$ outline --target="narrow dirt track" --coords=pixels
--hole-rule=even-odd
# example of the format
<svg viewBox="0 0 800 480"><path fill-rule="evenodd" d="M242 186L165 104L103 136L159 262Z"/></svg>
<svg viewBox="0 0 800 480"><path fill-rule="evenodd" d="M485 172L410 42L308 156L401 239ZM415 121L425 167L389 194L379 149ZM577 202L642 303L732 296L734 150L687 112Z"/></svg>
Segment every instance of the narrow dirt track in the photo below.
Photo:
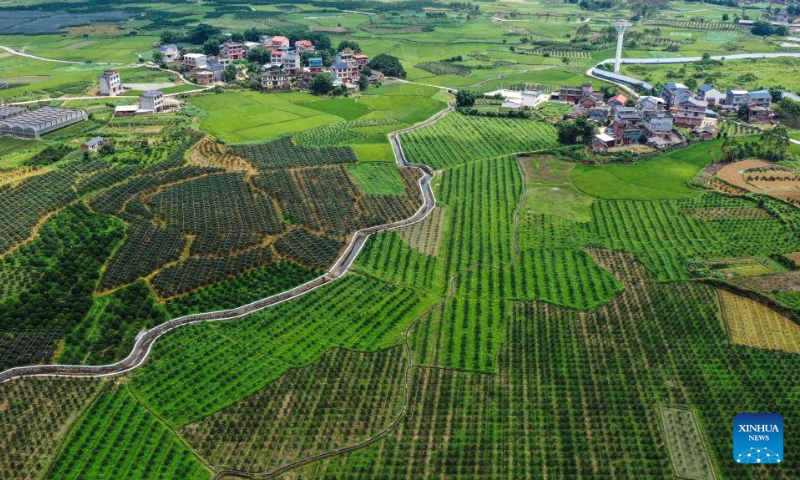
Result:
<svg viewBox="0 0 800 480"><path fill-rule="evenodd" d="M425 165L419 165L408 162L398 138L399 134L412 131L429 125L453 110L454 106L450 104L447 109L442 110L427 120L411 127L391 133L389 137L396 159L397 165L402 168L415 168L422 172L419 185L423 198L423 204L410 218L392 223L363 229L356 232L344 252L329 270L322 276L284 292L267 297L246 305L226 310L182 316L171 320L139 334L132 350L126 358L116 363L96 366L80 365L39 365L16 367L0 372L0 384L16 378L40 376L83 377L101 377L119 375L141 366L146 360L154 343L162 336L175 328L200 322L232 320L297 298L345 275L363 248L369 236L380 231L391 230L411 225L425 219L435 206L435 199L430 183L435 171Z"/></svg>

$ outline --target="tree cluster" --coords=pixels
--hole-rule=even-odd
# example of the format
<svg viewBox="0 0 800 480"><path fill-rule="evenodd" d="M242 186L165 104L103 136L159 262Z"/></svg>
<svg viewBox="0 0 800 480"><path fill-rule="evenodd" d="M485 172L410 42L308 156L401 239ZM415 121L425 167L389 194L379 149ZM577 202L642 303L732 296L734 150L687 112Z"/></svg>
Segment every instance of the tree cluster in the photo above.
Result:
<svg viewBox="0 0 800 480"><path fill-rule="evenodd" d="M405 78L406 73L398 58L387 54L380 54L369 61L368 65L371 70L376 70L381 72L388 76L399 78Z"/></svg>
<svg viewBox="0 0 800 480"><path fill-rule="evenodd" d="M774 111L776 112L782 123L794 128L800 127L800 102L797 102L788 98L783 98L774 105Z"/></svg>
<svg viewBox="0 0 800 480"><path fill-rule="evenodd" d="M763 131L757 138L751 137L729 137L725 139L722 146L722 150L725 160L732 161L754 157L758 157L773 161L785 160L790 142L789 134L784 126L777 126L771 129Z"/></svg>
<svg viewBox="0 0 800 480"><path fill-rule="evenodd" d="M594 131L594 126L585 118L581 117L571 121L561 122L556 125L558 134L558 140L563 144L588 143L590 142Z"/></svg>
<svg viewBox="0 0 800 480"><path fill-rule="evenodd" d="M782 25L773 25L769 22L764 20L756 20L753 26L751 31L754 35L763 36L785 36L789 33L786 27Z"/></svg>

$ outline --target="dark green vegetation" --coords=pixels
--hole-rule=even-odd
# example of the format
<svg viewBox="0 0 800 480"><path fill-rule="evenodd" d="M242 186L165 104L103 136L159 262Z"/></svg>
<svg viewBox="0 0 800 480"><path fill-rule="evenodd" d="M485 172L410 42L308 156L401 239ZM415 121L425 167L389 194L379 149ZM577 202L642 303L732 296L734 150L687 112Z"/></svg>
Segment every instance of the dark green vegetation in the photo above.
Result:
<svg viewBox="0 0 800 480"><path fill-rule="evenodd" d="M263 143L224 147L191 128L187 120L177 116L106 119L98 113L95 132L118 136L113 148L94 155L83 155L67 144L47 148L33 157L32 166L8 174L8 183L0 185L0 204L7 221L0 228L0 246L6 254L0 262L3 287L0 299L0 344L3 367L52 361L71 364L113 363L126 355L138 333L180 314L236 307L307 282L334 264L353 231L410 217L421 204L416 173L387 163L359 164L351 147L297 145L289 138ZM393 122L377 121L356 127L395 126ZM132 130L142 129L139 139L119 133Z"/></svg>
<svg viewBox="0 0 800 480"><path fill-rule="evenodd" d="M720 478L793 480L800 477L798 463L742 469L730 462L730 420L739 411L778 411L790 426L798 422L797 355L732 343L721 317L717 290L706 282L736 282L772 299L787 316L800 308L791 254L800 253L800 209L760 195L727 196L703 189L709 178L694 179L706 165L728 156L774 153L751 142L706 143L634 163L590 167L565 159L587 136L580 124L566 123L560 140L577 145L560 149L558 123L570 107L549 103L528 118L497 118L451 113L430 126L400 136L409 160L433 166L437 209L422 223L372 236L348 275L300 297L236 320L188 325L159 338L143 366L116 378L97 380L27 378L0 385L0 477L67 479L209 479L226 467L265 472L315 455L366 442L363 446L293 469L278 477L348 479L487 478L610 479ZM166 72L123 65L149 58L159 37L187 48L216 49L224 31L237 41L272 33L356 47L372 58L372 67L419 83L390 82L346 97L326 98L303 93L263 94L251 90L253 76L216 93L185 96L181 114L110 118L111 106L131 99L53 101L56 105L88 109L93 119L33 142L0 138L0 368L39 362L112 363L127 353L137 333L179 315L239 306L314 279L335 262L354 230L407 217L419 208L418 173L397 167L387 134L431 117L452 99L443 87L457 87L479 115L497 107L481 93L503 87L578 85L593 62L609 57L616 34L608 28L612 18L637 16L641 20L627 35L626 55L647 56L778 50L780 39L756 37L734 23L734 14L760 18L766 6L730 6L679 1L445 3L350 1L234 4L223 1L196 3L124 3L114 6L134 14L129 22L86 25L54 35L0 36L0 43L37 55L80 62L61 64L13 56L0 57L4 100L91 94L103 62L117 63L126 82L168 82ZM65 17L109 10L95 0L74 0ZM76 146L97 134L111 139L101 153L84 156ZM25 9L0 0L0 21ZM796 170L797 146L790 147L781 165ZM65 4L26 2L48 15ZM747 323L753 337L768 327L754 316ZM779 80L767 67L750 83ZM800 448L796 435L788 434L787 453ZM720 75L716 87L747 72ZM723 132L751 131L728 125Z"/></svg>
<svg viewBox="0 0 800 480"><path fill-rule="evenodd" d="M666 479L687 469L703 469L702 459L675 463L660 410L665 406L683 406L694 411L698 422L695 444L708 450L709 468L727 477L760 478L761 469L738 470L728 459L731 411L782 411L788 423L796 417L796 397L791 381L800 357L730 344L720 314L715 288L689 279L695 275L697 264L743 255L761 258L800 251L800 214L793 207L759 196L728 197L685 184L720 151L720 144L706 145L631 164L591 169L534 151L555 137L554 128L538 120L479 119L481 140L467 127L476 119L452 113L430 127L400 137L410 160L437 162L441 170L434 179L441 228L422 228L413 243L398 231L375 234L355 264L355 271L330 284L290 301L237 320L184 326L156 342L147 364L127 375L120 385L109 384L92 406L92 415L83 416L49 474L62 476L92 475L99 464L119 465L119 477L210 475L201 466L200 459L213 469L238 468L263 472L320 453L367 440L397 422L382 439L347 454L340 454L286 474L313 478L506 478L547 474L550 478ZM317 236L316 227L334 238L343 221L351 228L360 216L325 205L288 200L324 184L327 199L353 195L353 189L383 177L353 163L319 165L313 160L296 169L255 168L251 177L257 191L276 192L278 211L291 213L274 250L280 255L297 255L279 240L290 233L304 238L294 245L313 245L320 259L335 249ZM130 455L120 449L86 445L82 432L94 424L109 446L128 444L126 429L112 431L109 425L138 422L142 431L154 432ZM196 298L166 306L186 310L194 303L223 298L215 289L235 291L248 281L247 274L198 291ZM596 198L571 181L591 172L614 171ZM444 152L428 130L446 134L452 143L473 142L474 148ZM623 185L646 185L652 191L648 200L624 198ZM510 142L508 121L529 129L532 135ZM800 472L788 462L770 475L789 480ZM172 463L141 460L153 469L143 474L136 460L167 454ZM240 152L253 157L270 148L249 148ZM311 230L298 227L299 218L316 222ZM231 173L208 173L198 178L230 177ZM772 391L746 386L769 382ZM564 202L548 201L550 191ZM403 373L413 360L407 384ZM154 442L170 449L156 453ZM787 450L797 442L787 436ZM439 249L419 248L433 242ZM666 175L654 174L660 164Z"/></svg>

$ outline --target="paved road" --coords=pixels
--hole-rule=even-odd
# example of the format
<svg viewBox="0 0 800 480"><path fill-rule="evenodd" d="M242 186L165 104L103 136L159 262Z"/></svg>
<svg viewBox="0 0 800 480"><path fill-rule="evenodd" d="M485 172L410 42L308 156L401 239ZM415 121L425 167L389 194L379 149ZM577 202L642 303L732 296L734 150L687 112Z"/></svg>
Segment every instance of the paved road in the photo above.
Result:
<svg viewBox="0 0 800 480"><path fill-rule="evenodd" d="M430 183L435 173L429 166L410 163L405 156L398 134L407 132L427 126L454 109L451 103L447 109L439 112L424 122L388 135L399 167L406 168L416 168L422 172L419 184L423 202L420 208L410 218L388 224L363 229L356 232L344 252L327 273L307 283L278 294L232 309L184 316L171 320L139 334L132 350L126 358L117 363L97 366L75 365L40 365L17 367L0 372L0 383L16 378L38 376L98 377L118 375L136 368L145 362L154 343L162 336L173 329L186 325L208 321L218 321L235 319L299 297L345 275L365 244L370 235L379 231L396 229L422 221L435 208L435 199Z"/></svg>

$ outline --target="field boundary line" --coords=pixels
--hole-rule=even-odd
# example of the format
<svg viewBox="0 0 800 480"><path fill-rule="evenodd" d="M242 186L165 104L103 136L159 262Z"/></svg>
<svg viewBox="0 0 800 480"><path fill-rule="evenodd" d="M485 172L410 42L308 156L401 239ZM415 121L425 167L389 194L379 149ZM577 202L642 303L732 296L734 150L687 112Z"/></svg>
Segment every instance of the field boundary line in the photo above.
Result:
<svg viewBox="0 0 800 480"><path fill-rule="evenodd" d="M372 234L382 231L389 231L415 224L425 219L435 207L435 197L430 184L435 175L435 171L426 165L412 163L407 160L398 135L428 126L454 110L454 105L451 101L448 107L438 112L428 119L415 125L390 133L388 137L392 145L398 167L419 169L422 173L418 183L422 196L422 205L411 217L394 222L362 229L355 232L350 242L338 259L326 273L305 283L284 291L235 308L181 316L139 333L136 338L133 348L126 358L114 363L102 365L60 365L54 364L13 367L0 373L0 384L16 378L31 377L104 377L120 375L141 366L148 358L153 345L160 337L172 330L182 326L196 323L237 319L262 310L300 297L325 285L345 275Z"/></svg>

